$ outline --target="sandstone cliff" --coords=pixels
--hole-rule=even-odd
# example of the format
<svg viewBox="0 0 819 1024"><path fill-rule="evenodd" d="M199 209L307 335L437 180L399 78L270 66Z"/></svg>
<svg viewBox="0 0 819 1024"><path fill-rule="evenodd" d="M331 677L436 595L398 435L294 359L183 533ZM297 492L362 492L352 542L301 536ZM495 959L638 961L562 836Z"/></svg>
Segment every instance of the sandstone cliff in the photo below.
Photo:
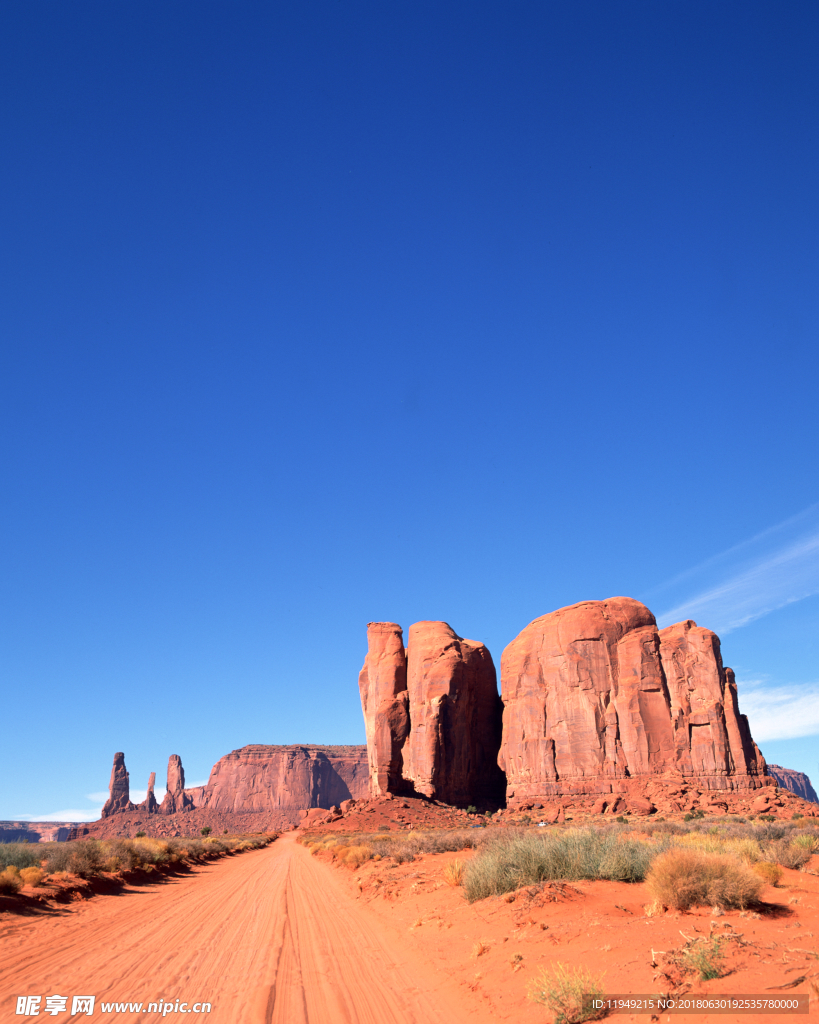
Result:
<svg viewBox="0 0 819 1024"><path fill-rule="evenodd" d="M113 814L128 811L134 811L135 805L130 802L129 775L126 769L123 752L115 752L114 757L112 771L109 784L109 797L101 811L101 817L106 818Z"/></svg>
<svg viewBox="0 0 819 1024"><path fill-rule="evenodd" d="M718 636L688 620L659 631L653 615L644 605L628 597L576 604L536 619L509 644L502 656L503 739L499 761L507 776L507 799L512 805L541 796L627 792L630 780L667 774L679 778L696 777L699 785L711 790L752 789L762 785L766 765L751 737L746 718L739 714L734 674L722 665Z"/></svg>
<svg viewBox="0 0 819 1024"><path fill-rule="evenodd" d="M496 762L500 742L501 712L494 665L485 645L460 638L446 622L428 621L411 625L405 651L400 627L393 623L370 623L368 627L368 654L358 680L366 729L372 795L414 793L452 804L493 803L503 799L503 779Z"/></svg>
<svg viewBox="0 0 819 1024"><path fill-rule="evenodd" d="M768 764L768 770L771 775L781 787L810 802L819 804L819 799L808 775L804 773L774 765Z"/></svg>
<svg viewBox="0 0 819 1024"><path fill-rule="evenodd" d="M366 748L362 746L301 746L250 745L234 751L220 759L214 766L203 795L201 806L206 809L229 812L260 812L280 809L329 808L351 798L362 798L368 795L369 778Z"/></svg>

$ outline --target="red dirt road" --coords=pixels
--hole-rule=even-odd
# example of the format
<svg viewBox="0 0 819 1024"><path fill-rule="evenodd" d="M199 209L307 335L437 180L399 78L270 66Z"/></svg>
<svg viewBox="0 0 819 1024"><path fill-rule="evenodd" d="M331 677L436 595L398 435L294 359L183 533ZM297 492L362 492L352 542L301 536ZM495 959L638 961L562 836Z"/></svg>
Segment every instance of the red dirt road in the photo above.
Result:
<svg viewBox="0 0 819 1024"><path fill-rule="evenodd" d="M33 919L4 915L0 922L0 1010L3 1020L14 1018L18 995L42 995L39 1018L60 1022L89 1019L69 1012L44 1017L46 995L95 995L94 1020L157 1021L161 1014L147 1012L148 1002L211 1002L212 1012L191 1016L167 1015L172 1020L205 1020L213 1024L457 1024L469 1018L471 1024L484 1020L483 1014L465 1008L458 984L417 958L395 932L383 929L334 872L297 845L291 832L267 848L196 868L189 876L75 904L52 916ZM100 1013L100 1002L143 1002L143 1012Z"/></svg>

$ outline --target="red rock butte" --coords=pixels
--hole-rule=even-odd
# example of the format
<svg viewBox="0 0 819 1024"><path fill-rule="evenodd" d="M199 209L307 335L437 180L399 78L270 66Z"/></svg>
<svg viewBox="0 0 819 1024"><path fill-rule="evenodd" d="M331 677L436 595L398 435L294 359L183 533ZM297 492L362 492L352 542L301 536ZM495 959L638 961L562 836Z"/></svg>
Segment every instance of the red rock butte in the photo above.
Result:
<svg viewBox="0 0 819 1024"><path fill-rule="evenodd" d="M734 673L722 664L719 637L689 620L658 630L653 614L637 600L620 597L602 601L590 601L563 608L532 621L504 650L501 662L503 729L500 763L507 776L507 800L511 807L543 797L636 792L640 780L692 781L705 790L752 790L768 784L765 761L751 737L746 717L739 713Z"/></svg>
<svg viewBox="0 0 819 1024"><path fill-rule="evenodd" d="M377 797L386 793L419 795L456 805L502 802L504 782L497 761L501 731L501 710L494 664L487 648L481 643L461 638L445 621L425 621L411 625L406 649L400 625L386 621L368 624L368 652L359 677L359 688L366 729L371 796Z"/></svg>

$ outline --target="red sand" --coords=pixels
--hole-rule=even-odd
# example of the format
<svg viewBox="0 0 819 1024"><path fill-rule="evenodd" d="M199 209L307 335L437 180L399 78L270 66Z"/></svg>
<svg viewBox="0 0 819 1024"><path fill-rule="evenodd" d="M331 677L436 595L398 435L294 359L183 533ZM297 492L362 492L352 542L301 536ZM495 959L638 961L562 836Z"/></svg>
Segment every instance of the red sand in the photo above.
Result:
<svg viewBox="0 0 819 1024"><path fill-rule="evenodd" d="M554 962L585 966L602 976L608 993L668 992L688 980L691 993L806 993L819 978L816 935L819 930L819 879L814 873L785 871L780 887L765 889L766 912L760 917L730 912L714 919L709 910L647 918L643 907L650 901L644 885L581 882L467 904L458 889L445 884L442 872L449 862L470 854L426 855L410 863L370 862L356 871L322 862L296 843L292 832L265 849L194 867L189 875L59 907L47 905L30 917L7 912L0 916L0 940L3 950L0 1006L11 1008L17 995L94 993L100 1000L202 999L212 1001L211 1023L272 1022L279 1024L376 1024L480 1024L501 1020L544 1023L552 1016L525 997L529 979ZM662 968L668 955L691 936L726 933L728 976L702 983ZM697 1022L774 1021L774 1016L703 1015ZM157 1020L146 1012L124 1015L125 1020ZM793 990L772 988L804 978ZM123 1019L123 1015L95 1013L96 1019ZM622 1018L650 1021L645 1015Z"/></svg>

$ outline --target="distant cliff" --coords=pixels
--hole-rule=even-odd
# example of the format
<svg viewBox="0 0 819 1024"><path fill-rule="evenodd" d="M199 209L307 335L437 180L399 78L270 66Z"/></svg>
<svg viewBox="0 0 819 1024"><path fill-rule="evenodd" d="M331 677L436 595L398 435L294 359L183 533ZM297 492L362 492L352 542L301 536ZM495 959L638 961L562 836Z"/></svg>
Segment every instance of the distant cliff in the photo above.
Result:
<svg viewBox="0 0 819 1024"><path fill-rule="evenodd" d="M110 786L110 795L101 814L101 819L140 812L168 817L198 809L239 814L318 808L328 809L344 800L366 798L370 789L366 746L248 745L222 757L214 766L207 785L186 789L184 771L179 754L169 757L166 794L161 804L157 804L153 793L155 773L151 773L146 799L137 806L130 801L129 778L122 751L115 754Z"/></svg>
<svg viewBox="0 0 819 1024"><path fill-rule="evenodd" d="M768 764L768 771L776 780L779 785L805 800L815 803L819 803L819 798L807 774L776 765Z"/></svg>

